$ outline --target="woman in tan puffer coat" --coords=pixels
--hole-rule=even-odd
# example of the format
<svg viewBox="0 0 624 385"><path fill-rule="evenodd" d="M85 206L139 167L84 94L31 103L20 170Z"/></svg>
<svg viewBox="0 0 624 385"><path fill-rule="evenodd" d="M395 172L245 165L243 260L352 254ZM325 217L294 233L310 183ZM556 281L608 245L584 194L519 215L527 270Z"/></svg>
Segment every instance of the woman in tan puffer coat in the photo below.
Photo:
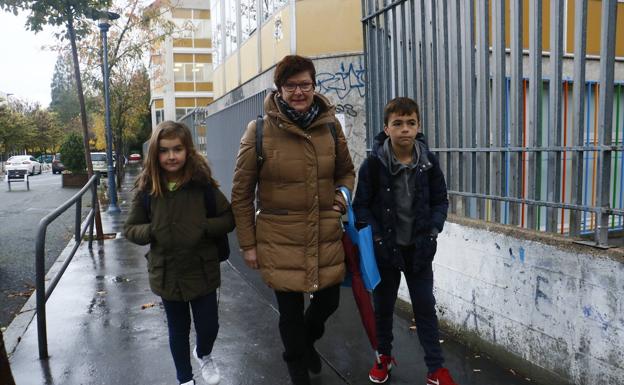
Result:
<svg viewBox="0 0 624 385"><path fill-rule="evenodd" d="M313 343L323 335L325 321L337 308L339 301L339 287L345 275L344 255L341 242L342 233L340 219L346 204L337 189L341 185L353 190L355 175L352 162L340 124L335 117L335 107L323 96L314 92L315 80L315 67L310 59L294 55L285 57L277 64L274 76L277 91L272 92L265 98L262 143L262 165L257 164L256 143L256 121L250 122L242 138L233 181L232 204L240 244L247 266L260 270L263 280L275 291L280 313L279 329L285 349L283 357L287 363L292 382L296 385L310 383L308 370L317 374L321 369L320 358ZM311 301L304 314L304 293L310 293ZM253 206L258 187L258 207Z"/></svg>

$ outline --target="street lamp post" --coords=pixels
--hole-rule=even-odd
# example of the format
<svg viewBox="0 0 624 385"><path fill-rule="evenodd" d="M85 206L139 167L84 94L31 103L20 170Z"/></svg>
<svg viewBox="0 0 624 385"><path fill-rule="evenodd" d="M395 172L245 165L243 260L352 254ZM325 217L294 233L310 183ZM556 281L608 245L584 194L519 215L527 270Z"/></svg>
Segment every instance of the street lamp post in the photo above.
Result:
<svg viewBox="0 0 624 385"><path fill-rule="evenodd" d="M103 52L103 77L105 105L105 117L106 139L107 166L108 188L109 198L108 213L119 213L120 209L117 203L117 195L112 152L113 144L112 131L110 123L110 110L109 87L109 73L107 51L107 32L110 26L110 21L117 19L121 16L116 13L108 11L98 11L94 13L94 19L98 18L98 25L101 32Z"/></svg>

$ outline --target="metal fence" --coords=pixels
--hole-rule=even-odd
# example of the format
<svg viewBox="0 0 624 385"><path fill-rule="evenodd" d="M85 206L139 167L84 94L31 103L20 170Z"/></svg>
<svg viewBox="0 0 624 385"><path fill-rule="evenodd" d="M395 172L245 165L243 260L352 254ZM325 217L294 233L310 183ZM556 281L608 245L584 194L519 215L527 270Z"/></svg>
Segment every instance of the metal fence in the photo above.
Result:
<svg viewBox="0 0 624 385"><path fill-rule="evenodd" d="M383 126L383 105L395 96L409 96L420 102L423 130L433 150L438 154L447 179L452 213L541 231L558 232L571 236L592 235L595 245L607 246L609 234L622 229L624 161L620 129L624 130L624 85L614 82L615 40L617 0L602 0L602 10L599 82L586 82L587 0L575 0L573 77L563 80L564 0L550 1L550 53L542 53L542 0L529 0L529 52L523 52L523 0L461 0L453 1L417 0L362 0L367 86L367 134L370 148L372 138ZM542 75L542 60L548 56L547 78ZM509 23L510 47L505 44L505 23ZM522 66L528 61L529 72L524 75ZM511 16L506 18L506 5Z"/></svg>
<svg viewBox="0 0 624 385"><path fill-rule="evenodd" d="M263 102L268 90L262 90L256 94L232 104L217 112L209 115L206 109L198 108L181 119L191 130L194 136L194 142L201 153L206 154L211 165L215 177L221 185L221 190L226 194L231 191L233 172L241 138L249 122L264 113Z"/></svg>

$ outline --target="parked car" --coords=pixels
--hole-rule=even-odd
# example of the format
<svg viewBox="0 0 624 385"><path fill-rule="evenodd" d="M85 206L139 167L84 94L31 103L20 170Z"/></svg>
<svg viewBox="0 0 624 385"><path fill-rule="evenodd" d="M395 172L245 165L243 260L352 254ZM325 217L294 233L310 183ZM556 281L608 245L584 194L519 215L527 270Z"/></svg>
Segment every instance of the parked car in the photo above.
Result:
<svg viewBox="0 0 624 385"><path fill-rule="evenodd" d="M53 155L49 154L44 154L46 155L41 155L35 159L40 163L48 163L48 164L52 163L53 157Z"/></svg>
<svg viewBox="0 0 624 385"><path fill-rule="evenodd" d="M52 170L53 174L60 173L66 169L61 161L60 153L58 153L53 157L52 164Z"/></svg>
<svg viewBox="0 0 624 385"><path fill-rule="evenodd" d="M142 161L142 157L141 155L137 153L132 153L134 154L130 154L128 160L128 164L140 164Z"/></svg>
<svg viewBox="0 0 624 385"><path fill-rule="evenodd" d="M40 174L42 173L42 165L31 155L19 155L17 156L13 156L9 158L6 164L5 169L7 172L11 170L26 170L29 175Z"/></svg>
<svg viewBox="0 0 624 385"><path fill-rule="evenodd" d="M107 157L105 152L91 152L91 159L93 167L93 172L99 171L102 175L107 176L108 170L107 161ZM115 154L113 154L113 170L116 165L116 161Z"/></svg>

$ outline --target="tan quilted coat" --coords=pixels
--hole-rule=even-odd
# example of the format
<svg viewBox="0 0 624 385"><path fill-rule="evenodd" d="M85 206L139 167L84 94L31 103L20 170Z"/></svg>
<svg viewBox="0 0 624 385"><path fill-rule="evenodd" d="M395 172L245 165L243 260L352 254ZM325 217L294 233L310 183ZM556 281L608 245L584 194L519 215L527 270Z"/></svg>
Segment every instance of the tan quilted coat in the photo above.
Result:
<svg viewBox="0 0 624 385"><path fill-rule="evenodd" d="M278 110L274 93L269 93L264 102L263 154L265 159L259 175L256 162L255 135L255 120L249 123L241 141L234 176L232 195L232 207L237 227L238 238L242 249L256 248L261 275L269 287L282 291L312 292L342 282L345 272L344 255L341 243L342 232L340 222L340 214L332 209L336 201L343 202L342 198L336 191L337 186L346 186L349 190L353 189L355 176L354 169L342 129L335 115L335 107L322 95L316 94L315 99L321 106L321 112L314 122L305 130L297 126ZM337 135L337 148L334 147L334 140L327 123L334 123ZM260 200L260 209L257 214L254 206L256 185Z"/></svg>

